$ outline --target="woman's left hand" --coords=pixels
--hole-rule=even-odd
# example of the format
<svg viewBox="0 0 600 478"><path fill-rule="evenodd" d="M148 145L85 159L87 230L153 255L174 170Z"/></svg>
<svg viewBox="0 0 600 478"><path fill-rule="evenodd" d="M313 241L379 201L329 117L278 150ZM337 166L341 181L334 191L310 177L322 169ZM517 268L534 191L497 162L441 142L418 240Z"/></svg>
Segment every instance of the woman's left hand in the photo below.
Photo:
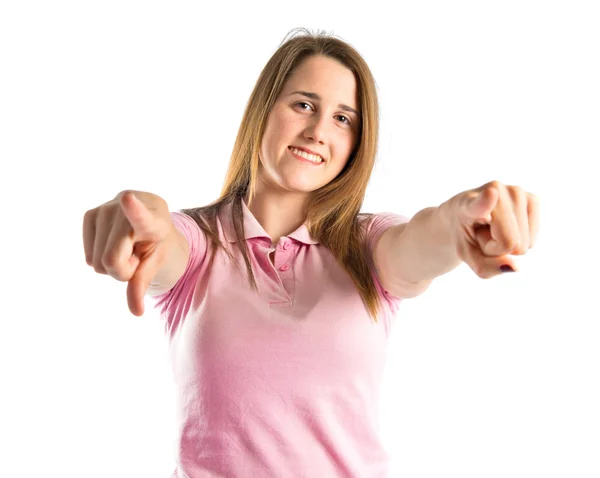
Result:
<svg viewBox="0 0 600 478"><path fill-rule="evenodd" d="M497 181L492 181L478 188L462 192L443 203L440 207L450 228L452 241L459 258L467 264L480 278L488 278L501 274L507 266L516 271L514 260L509 255L523 255L534 245L539 227L540 207L538 197L516 186L507 186Z"/></svg>

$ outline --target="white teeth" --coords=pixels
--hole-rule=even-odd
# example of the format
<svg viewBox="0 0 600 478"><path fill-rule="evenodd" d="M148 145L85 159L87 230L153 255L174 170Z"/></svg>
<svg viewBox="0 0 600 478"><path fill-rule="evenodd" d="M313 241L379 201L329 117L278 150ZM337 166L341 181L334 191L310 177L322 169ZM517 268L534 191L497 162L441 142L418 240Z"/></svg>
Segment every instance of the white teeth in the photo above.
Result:
<svg viewBox="0 0 600 478"><path fill-rule="evenodd" d="M312 162L317 164L321 162L322 162L322 158L318 155L310 154L296 148L290 148L292 152Z"/></svg>

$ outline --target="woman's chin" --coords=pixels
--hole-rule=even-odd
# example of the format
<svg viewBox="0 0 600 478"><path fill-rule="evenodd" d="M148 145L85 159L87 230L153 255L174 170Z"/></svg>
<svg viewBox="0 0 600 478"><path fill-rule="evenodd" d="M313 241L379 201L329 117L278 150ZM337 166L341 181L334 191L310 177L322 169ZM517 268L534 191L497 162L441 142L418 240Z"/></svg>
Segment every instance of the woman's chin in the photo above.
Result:
<svg viewBox="0 0 600 478"><path fill-rule="evenodd" d="M284 182L282 185L285 190L290 192L303 193L308 193L312 192L322 186L313 182L294 181Z"/></svg>

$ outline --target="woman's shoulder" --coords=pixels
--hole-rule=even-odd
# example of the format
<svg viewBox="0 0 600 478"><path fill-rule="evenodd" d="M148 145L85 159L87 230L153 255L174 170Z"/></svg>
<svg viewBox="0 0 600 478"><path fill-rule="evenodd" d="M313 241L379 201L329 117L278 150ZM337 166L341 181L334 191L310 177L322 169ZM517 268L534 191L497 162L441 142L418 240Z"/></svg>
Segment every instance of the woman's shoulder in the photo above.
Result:
<svg viewBox="0 0 600 478"><path fill-rule="evenodd" d="M401 224L409 221L411 219L407 216L392 212L379 212L375 213L361 212L357 216L357 220L360 225L366 229L370 229L381 226Z"/></svg>
<svg viewBox="0 0 600 478"><path fill-rule="evenodd" d="M211 229L214 227L215 223L222 215L230 211L231 203L221 202L213 202L206 205L179 209L171 212L172 217L174 216L183 221L190 223L196 223L200 228L204 229L205 227Z"/></svg>

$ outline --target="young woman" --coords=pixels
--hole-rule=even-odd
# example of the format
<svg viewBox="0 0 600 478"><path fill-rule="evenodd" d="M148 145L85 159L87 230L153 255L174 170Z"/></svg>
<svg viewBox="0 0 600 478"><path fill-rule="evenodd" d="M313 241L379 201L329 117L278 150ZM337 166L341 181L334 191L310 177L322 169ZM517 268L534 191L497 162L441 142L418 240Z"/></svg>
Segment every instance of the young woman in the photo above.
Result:
<svg viewBox="0 0 600 478"><path fill-rule="evenodd" d="M509 255L522 255L534 244L540 210L535 195L495 181L458 194L437 207L424 209L410 219L394 214L360 214L360 210L374 162L378 136L378 105L374 80L365 61L349 44L328 35L294 35L282 44L264 68L251 95L237 137L221 197L209 206L170 213L165 200L148 192L124 191L111 201L85 213L83 230L86 261L97 271L128 282L128 304L133 314L142 315L144 295L153 296L165 322L178 396L179 429L176 477L385 477L389 459L378 438L378 396L388 334L400 300L420 295L435 277L448 272L464 261L483 279L515 268Z"/></svg>

